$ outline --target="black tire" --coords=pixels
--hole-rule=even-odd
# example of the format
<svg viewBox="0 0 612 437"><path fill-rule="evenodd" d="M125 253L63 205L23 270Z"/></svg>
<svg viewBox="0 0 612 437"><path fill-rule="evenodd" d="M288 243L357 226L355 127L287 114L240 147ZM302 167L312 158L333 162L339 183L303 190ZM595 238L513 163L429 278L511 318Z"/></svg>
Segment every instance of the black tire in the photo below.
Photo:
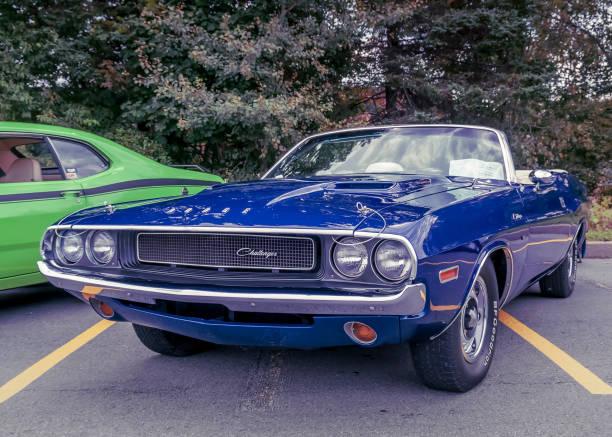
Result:
<svg viewBox="0 0 612 437"><path fill-rule="evenodd" d="M448 329L441 335L432 340L411 343L411 349L413 361L417 374L428 387L445 391L465 392L477 385L486 375L492 361L497 338L498 308L499 294L495 271L491 262L487 261L480 272L459 315ZM464 344L468 350L464 351Z"/></svg>
<svg viewBox="0 0 612 437"><path fill-rule="evenodd" d="M175 356L186 356L201 352L214 346L214 344L173 333L155 328L133 324L134 331L141 342L148 348L153 351L164 355Z"/></svg>
<svg viewBox="0 0 612 437"><path fill-rule="evenodd" d="M578 260L578 248L576 242L573 242L562 264L557 267L550 275L546 276L539 281L540 289L543 295L550 297L561 298L567 298L572 294L575 286L576 278L576 272Z"/></svg>

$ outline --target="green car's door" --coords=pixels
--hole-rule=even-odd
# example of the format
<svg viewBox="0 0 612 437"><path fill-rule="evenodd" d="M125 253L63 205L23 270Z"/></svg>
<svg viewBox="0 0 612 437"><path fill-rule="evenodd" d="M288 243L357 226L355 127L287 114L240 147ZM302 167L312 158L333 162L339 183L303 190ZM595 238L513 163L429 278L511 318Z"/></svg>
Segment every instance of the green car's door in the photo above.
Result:
<svg viewBox="0 0 612 437"><path fill-rule="evenodd" d="M0 185L0 217L2 217L2 227L0 231L0 290L43 281L45 280L37 271L36 262L39 258L39 247L41 235L50 224L71 213L87 206L82 194L82 187L78 180L65 179L47 143L43 140L39 142L15 146L10 152L18 154L16 159L38 162L41 168L39 175L32 177L35 181L26 181L6 182L7 175Z"/></svg>
<svg viewBox="0 0 612 437"><path fill-rule="evenodd" d="M57 155L61 166L68 178L79 181L83 189L83 195L87 200L88 206L98 206L106 203L110 204L183 195L183 186L179 184L188 180L175 180L164 178L165 174L156 174L150 163L134 160L128 163L119 161L103 155L97 150L85 143L63 138L49 137L48 139ZM189 186L186 192L193 193L193 187ZM199 192L203 187L201 183L196 187Z"/></svg>

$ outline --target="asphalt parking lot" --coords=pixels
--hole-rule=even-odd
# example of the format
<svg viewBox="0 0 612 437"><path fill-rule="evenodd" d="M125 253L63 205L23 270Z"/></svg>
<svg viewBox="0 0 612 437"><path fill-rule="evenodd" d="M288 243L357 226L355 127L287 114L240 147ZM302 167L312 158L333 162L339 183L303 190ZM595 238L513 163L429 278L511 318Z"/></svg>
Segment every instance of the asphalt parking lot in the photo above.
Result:
<svg viewBox="0 0 612 437"><path fill-rule="evenodd" d="M353 347L308 351L223 347L184 359L158 356L141 345L128 324L99 325L99 317L87 306L59 290L46 286L0 292L0 415L3 435L147 435L391 435L608 435L612 424L612 394L591 394L598 391L612 391L612 260L587 259L579 266L578 279L573 296L564 300L543 298L533 288L504 308L507 313L542 337L538 343L556 363L508 326L502 324L494 363L485 381L467 394L440 393L426 388L417 380L407 346L387 346L375 349ZM82 347L69 341L87 331ZM20 388L18 383L30 374L32 382ZM567 354L554 355L554 345ZM100 335L86 330L96 325Z"/></svg>

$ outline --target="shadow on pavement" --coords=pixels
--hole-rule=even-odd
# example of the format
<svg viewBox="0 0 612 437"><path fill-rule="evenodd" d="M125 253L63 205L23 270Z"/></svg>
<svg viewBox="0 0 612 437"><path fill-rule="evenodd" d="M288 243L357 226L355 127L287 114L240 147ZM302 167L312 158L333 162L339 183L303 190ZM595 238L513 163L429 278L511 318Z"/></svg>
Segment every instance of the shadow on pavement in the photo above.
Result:
<svg viewBox="0 0 612 437"><path fill-rule="evenodd" d="M33 286L4 290L0 291L0 311L17 307L28 306L44 303L59 302L70 304L75 303L80 301L62 290L54 287L49 284L42 284Z"/></svg>

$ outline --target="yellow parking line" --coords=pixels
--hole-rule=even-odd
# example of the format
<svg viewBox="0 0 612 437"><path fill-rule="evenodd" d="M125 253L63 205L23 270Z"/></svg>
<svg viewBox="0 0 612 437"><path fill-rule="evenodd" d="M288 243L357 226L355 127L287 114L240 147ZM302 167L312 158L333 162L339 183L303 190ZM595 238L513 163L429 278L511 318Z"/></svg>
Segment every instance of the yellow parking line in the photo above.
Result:
<svg viewBox="0 0 612 437"><path fill-rule="evenodd" d="M91 327L45 357L0 387L0 404L7 400L18 393L64 359L114 324L115 322L103 319Z"/></svg>
<svg viewBox="0 0 612 437"><path fill-rule="evenodd" d="M605 382L565 352L537 333L501 309L498 317L500 321L532 345L567 373L592 394L612 394L612 387Z"/></svg>

